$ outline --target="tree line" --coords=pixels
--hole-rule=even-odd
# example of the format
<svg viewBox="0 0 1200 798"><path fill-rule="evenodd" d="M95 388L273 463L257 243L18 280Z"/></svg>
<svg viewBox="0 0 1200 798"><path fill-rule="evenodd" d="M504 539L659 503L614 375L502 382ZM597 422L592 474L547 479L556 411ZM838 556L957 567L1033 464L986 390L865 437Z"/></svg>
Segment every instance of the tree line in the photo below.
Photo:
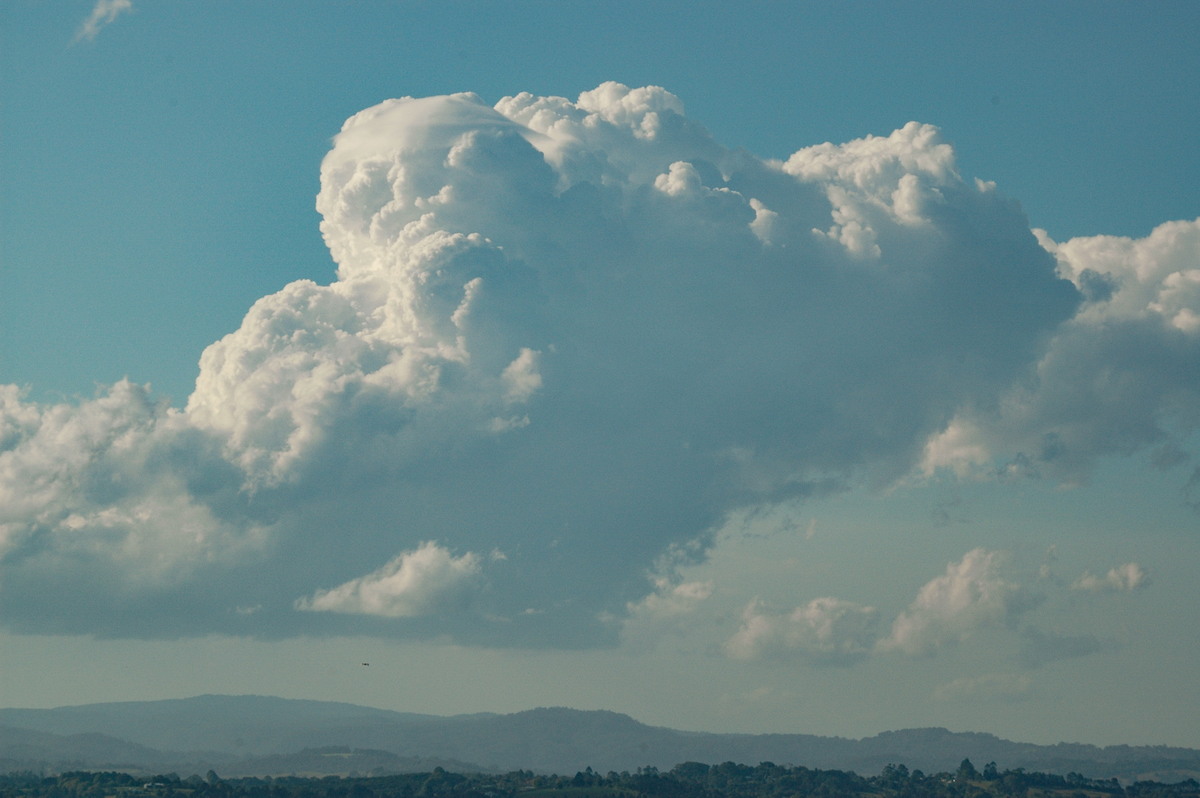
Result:
<svg viewBox="0 0 1200 798"><path fill-rule="evenodd" d="M220 778L215 772L183 778L173 773L144 777L122 772L73 771L49 776L24 771L0 775L0 798L1200 798L1200 784L1194 779L1168 784L1149 780L1122 785L1115 779L1091 779L1077 773L1062 775L1026 771L1020 768L1001 771L991 762L979 771L966 759L955 772L928 774L899 765L887 765L878 776L862 776L850 771L813 769L765 762L752 766L729 762L713 765L688 761L664 772L649 766L629 772L599 774L590 768L570 776L539 774L529 771L515 771L504 774L452 773L436 767L432 772L365 776Z"/></svg>

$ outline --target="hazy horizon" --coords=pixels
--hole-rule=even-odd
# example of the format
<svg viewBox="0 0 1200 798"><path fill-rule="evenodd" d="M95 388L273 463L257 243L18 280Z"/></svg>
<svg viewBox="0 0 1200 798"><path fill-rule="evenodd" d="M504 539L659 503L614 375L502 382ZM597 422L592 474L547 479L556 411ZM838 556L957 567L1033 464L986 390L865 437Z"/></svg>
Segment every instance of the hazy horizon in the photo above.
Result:
<svg viewBox="0 0 1200 798"><path fill-rule="evenodd" d="M1200 555L1200 164L1195 152L1198 5L1168 1L1148 9L1113 2L858 4L436 2L181 4L152 0L16 1L0 10L3 109L0 326L0 705L42 707L222 694L279 695L446 716L560 706L621 712L650 725L701 731L801 733L862 739L891 729L941 727L1036 743L1200 745L1194 564Z"/></svg>
<svg viewBox="0 0 1200 798"><path fill-rule="evenodd" d="M863 741L905 732L946 732L952 735L976 735L993 738L999 741L1033 745L1051 748L1056 745L1090 745L1099 749L1110 747L1120 748L1129 745L1122 743L1102 746L1071 740L1058 740L1051 743L1036 743L1025 740L1007 738L983 729L952 729L941 726L912 727L885 729L859 737L813 734L805 732L732 732L715 729L689 729L646 723L635 715L597 707L585 708L558 705L550 706L533 706L509 712L467 712L450 714L420 713L389 709L360 703L306 698L292 698L263 694L220 694L206 693L175 698L101 702L53 707L0 707L0 711L48 711L108 707L136 706L169 703L193 703L209 699L226 700L252 699L276 702L343 706L413 717L438 720L512 716L545 713L601 713L629 719L646 728L681 732L685 734L749 736L771 737L780 733L784 736L811 737L834 740ZM1199 752L1200 748L1187 746L1165 746ZM1143 745L1144 748L1158 748L1162 745ZM120 733L110 735L122 740Z"/></svg>

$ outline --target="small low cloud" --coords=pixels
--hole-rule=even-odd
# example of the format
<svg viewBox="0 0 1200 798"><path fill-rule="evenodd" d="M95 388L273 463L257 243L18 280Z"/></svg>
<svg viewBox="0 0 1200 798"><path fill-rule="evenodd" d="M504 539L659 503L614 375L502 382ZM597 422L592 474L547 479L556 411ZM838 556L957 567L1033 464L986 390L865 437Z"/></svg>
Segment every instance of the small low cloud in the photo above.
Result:
<svg viewBox="0 0 1200 798"><path fill-rule="evenodd" d="M662 619L693 613L699 604L710 597L713 591L713 583L708 581L674 582L664 578L657 578L655 582L656 589L639 601L628 603L627 609L631 617Z"/></svg>
<svg viewBox="0 0 1200 798"><path fill-rule="evenodd" d="M414 551L402 553L374 572L328 590L318 590L312 597L298 600L295 605L299 610L371 615L392 618L418 617L444 611L449 607L461 607L469 596L470 589L481 574L480 556L470 552L458 557L434 542L427 541Z"/></svg>
<svg viewBox="0 0 1200 798"><path fill-rule="evenodd" d="M725 643L725 652L734 659L751 660L771 657L800 658L819 665L850 665L869 655L877 635L876 627L878 614L875 608L831 597L821 597L789 612L778 612L757 600L744 607L739 631Z"/></svg>
<svg viewBox="0 0 1200 798"><path fill-rule="evenodd" d="M938 647L956 642L970 635L977 628L1004 624L1032 605L1019 585L1001 578L998 571L1005 558L1004 553L980 548L967 553L959 562L949 564L945 574L932 580L922 587L913 603L895 619L889 636L878 643L881 650L896 650L911 654L932 654Z"/></svg>
<svg viewBox="0 0 1200 798"><path fill-rule="evenodd" d="M1133 561L1110 569L1104 576L1098 576L1086 571L1070 586L1075 590L1098 593L1132 592L1143 589L1149 584L1149 576L1145 569Z"/></svg>
<svg viewBox="0 0 1200 798"><path fill-rule="evenodd" d="M97 0L89 16L81 25L74 38L72 43L84 40L90 41L94 40L101 30L114 21L120 14L129 12L133 10L132 0Z"/></svg>
<svg viewBox="0 0 1200 798"><path fill-rule="evenodd" d="M701 609L713 595L715 584L711 581L683 581L674 576L660 576L653 578L655 587L653 591L639 600L627 603L625 616L621 621L621 640L628 645L651 648L661 643L665 635L686 636Z"/></svg>
<svg viewBox="0 0 1200 798"><path fill-rule="evenodd" d="M867 658L897 655L916 657L933 656L986 630L998 631L1013 643L1012 660L1027 669L1036 669L1054 661L1079 658L1116 649L1117 643L1089 634L1048 632L1028 624L1017 635L1018 622L1048 601L1065 596L1069 590L1099 593L1131 592L1143 588L1148 580L1145 571L1134 562L1112 569L1104 578L1086 574L1072 585L1051 575L1047 569L1058 554L1052 546L1038 574L1023 579L1010 573L1008 552L976 548L948 565L944 573L921 586L915 599L881 631L878 609L831 597L817 598L791 611L779 610L756 598L743 608L737 631L724 642L724 653L731 658L748 661L769 658L792 659L817 664L851 665ZM974 691L999 691L1006 678L990 675L980 681L962 680L940 688L947 696ZM1025 582L1037 582L1036 592Z"/></svg>

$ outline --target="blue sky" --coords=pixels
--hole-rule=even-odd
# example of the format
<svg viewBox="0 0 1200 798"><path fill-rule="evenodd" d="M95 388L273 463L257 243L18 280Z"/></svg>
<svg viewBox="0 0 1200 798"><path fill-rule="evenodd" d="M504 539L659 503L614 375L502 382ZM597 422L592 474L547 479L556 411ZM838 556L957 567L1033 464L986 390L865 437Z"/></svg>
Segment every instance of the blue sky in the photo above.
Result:
<svg viewBox="0 0 1200 798"><path fill-rule="evenodd" d="M194 3L8 2L0 12L2 79L0 362L0 453L3 705L51 705L226 692L272 693L444 713L565 705L608 708L677 728L867 735L898 727L939 725L1037 741L1198 745L1194 564L1200 554L1195 435L1200 403L1200 216L1194 3L827 4L392 2Z"/></svg>

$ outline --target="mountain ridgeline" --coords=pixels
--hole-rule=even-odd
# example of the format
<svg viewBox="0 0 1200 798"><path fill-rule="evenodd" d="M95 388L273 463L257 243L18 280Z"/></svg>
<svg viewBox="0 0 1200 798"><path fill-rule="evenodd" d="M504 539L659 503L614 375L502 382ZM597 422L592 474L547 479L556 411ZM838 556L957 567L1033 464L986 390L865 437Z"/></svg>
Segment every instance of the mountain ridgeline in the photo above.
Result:
<svg viewBox="0 0 1200 798"><path fill-rule="evenodd" d="M99 704L51 709L0 709L0 772L84 770L203 773L213 768L224 776L387 774L434 771L497 773L524 770L541 773L633 771L646 767L669 769L683 762L777 763L873 775L896 763L931 773L954 771L964 759L1051 774L1083 774L1091 778L1171 782L1200 777L1200 750L1161 746L1098 746L1062 743L1048 746L1014 742L983 733L957 733L939 728L893 731L860 740L797 734L723 734L688 732L648 726L620 713L552 708L505 714L482 714L445 717L388 711L348 704L251 696L202 696L190 699Z"/></svg>

